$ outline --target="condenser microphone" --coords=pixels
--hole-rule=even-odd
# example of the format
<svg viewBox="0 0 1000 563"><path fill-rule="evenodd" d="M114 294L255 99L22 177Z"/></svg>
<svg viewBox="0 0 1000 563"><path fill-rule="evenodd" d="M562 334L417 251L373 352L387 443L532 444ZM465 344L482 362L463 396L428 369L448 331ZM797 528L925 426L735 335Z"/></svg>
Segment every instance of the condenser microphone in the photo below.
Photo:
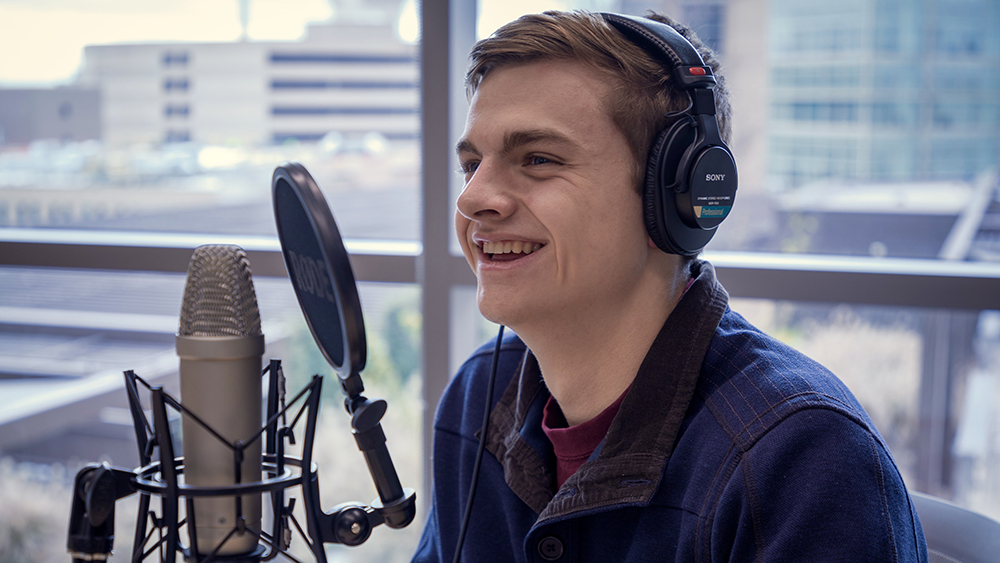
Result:
<svg viewBox="0 0 1000 563"><path fill-rule="evenodd" d="M183 473L187 486L214 487L260 481L262 472L261 439L257 436L262 425L262 400L261 379L264 339L248 258L240 247L229 245L207 245L196 248L189 264L176 344L180 365L184 467ZM197 530L190 535L199 553L231 557L252 554L258 547L261 524L261 494L230 496L198 496L193 498L193 514L188 504L188 525Z"/></svg>
<svg viewBox="0 0 1000 563"><path fill-rule="evenodd" d="M270 561L282 554L298 562L288 551L295 525L317 563L327 563L326 544L361 545L378 525L401 529L414 521L416 492L401 485L391 459L380 421L386 409L386 401L366 398L360 374L367 355L362 311L349 257L330 210L313 178L303 166L289 162L276 168L272 181L276 221L286 267L312 335L337 375L351 419L352 433L372 476L379 497L369 504L341 503L328 512L322 510L318 474L313 454L323 377L318 374L286 405L281 360L274 359L262 370L264 339L248 258L240 247L213 245L196 248L189 265L176 342L180 363L181 401L129 370L123 373L142 466L131 471L102 464L89 464L77 473L66 545L75 561L104 561L112 554L115 501L139 492L139 505L131 561L136 563L156 556L161 563L174 563L179 552L187 563L258 563ZM306 522L305 531L293 515L295 498L285 499L286 489L299 486ZM183 455L178 458L168 408L181 414ZM302 457L286 456L286 446L295 444L293 428L300 427ZM268 375L267 423L262 423L262 376ZM268 531L261 530L263 493L269 494ZM141 387L149 390L150 426L139 393ZM161 499L158 511L149 505L154 495ZM180 528L186 528L188 545L181 540ZM289 425L285 414L298 408Z"/></svg>

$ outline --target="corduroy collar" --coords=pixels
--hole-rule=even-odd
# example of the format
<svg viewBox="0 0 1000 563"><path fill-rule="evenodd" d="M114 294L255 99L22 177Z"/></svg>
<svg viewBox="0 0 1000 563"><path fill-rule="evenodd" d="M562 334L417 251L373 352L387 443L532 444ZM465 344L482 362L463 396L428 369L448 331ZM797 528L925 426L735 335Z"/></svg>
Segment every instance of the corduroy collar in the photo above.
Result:
<svg viewBox="0 0 1000 563"><path fill-rule="evenodd" d="M708 262L696 261L691 266L694 282L667 319L643 361L618 414L614 419L597 457L582 466L558 491L554 492L554 468L550 446L540 427L542 408L549 395L534 357L527 351L519 369L520 375L512 379L503 396L492 412L486 448L503 464L507 484L530 508L539 514L539 522L563 517L575 512L622 504L642 505L648 503L658 486L663 469L674 447L680 427L691 401L705 355L728 303L728 295L715 276L714 268Z"/></svg>

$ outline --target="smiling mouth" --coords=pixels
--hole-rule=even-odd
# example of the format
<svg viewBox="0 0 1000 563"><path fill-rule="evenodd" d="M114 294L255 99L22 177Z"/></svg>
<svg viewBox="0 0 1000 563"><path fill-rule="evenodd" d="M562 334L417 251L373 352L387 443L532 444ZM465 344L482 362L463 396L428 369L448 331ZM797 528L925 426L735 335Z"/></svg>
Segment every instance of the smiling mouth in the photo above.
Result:
<svg viewBox="0 0 1000 563"><path fill-rule="evenodd" d="M481 246L483 253L487 255L492 261L507 261L516 260L540 249L543 245L539 243L534 243L526 241L504 241L502 242L483 242Z"/></svg>

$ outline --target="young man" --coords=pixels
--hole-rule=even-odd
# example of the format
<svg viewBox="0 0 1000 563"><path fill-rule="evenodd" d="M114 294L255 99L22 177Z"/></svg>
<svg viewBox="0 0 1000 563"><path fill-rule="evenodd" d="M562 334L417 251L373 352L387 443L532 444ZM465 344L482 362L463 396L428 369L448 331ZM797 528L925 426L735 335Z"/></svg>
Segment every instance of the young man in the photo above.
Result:
<svg viewBox="0 0 1000 563"><path fill-rule="evenodd" d="M520 561L898 561L926 561L926 547L917 517L887 446L850 392L827 370L753 328L727 306L728 297L708 263L661 250L647 231L641 192L655 135L700 101L674 84L671 71L597 13L547 13L514 21L475 46L467 83L472 97L465 133L457 148L467 184L458 201L457 234L478 282L478 304L484 316L517 332L502 343L486 447L461 559L470 563ZM492 344L480 350L463 367L440 402L435 428L433 509L414 562L452 561L471 485L493 351ZM728 137L728 105L722 84L715 88L715 113L723 141ZM666 20L692 42L713 70L718 66L689 30Z"/></svg>

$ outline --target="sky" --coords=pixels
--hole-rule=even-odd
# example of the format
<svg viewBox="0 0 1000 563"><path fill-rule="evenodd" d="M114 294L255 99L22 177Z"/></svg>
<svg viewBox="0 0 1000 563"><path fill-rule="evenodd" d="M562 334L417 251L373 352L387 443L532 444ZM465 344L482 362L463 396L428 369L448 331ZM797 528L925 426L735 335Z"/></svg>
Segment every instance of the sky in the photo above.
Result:
<svg viewBox="0 0 1000 563"><path fill-rule="evenodd" d="M83 45L130 42L165 41L233 41L239 39L241 32L237 0L0 0L0 85L49 85L69 82L80 65ZM333 14L328 0L254 0L251 6L247 33L252 40L295 40L303 35L306 23L329 19Z"/></svg>
<svg viewBox="0 0 1000 563"><path fill-rule="evenodd" d="M239 40L241 34L238 0L0 0L0 87L48 87L72 82L81 63L83 47L89 44L174 41L214 42ZM250 40L296 40L304 36L307 23L326 21L335 15L329 0L252 0L247 31ZM488 35L500 25L522 14L566 7L569 0L480 0L480 20L477 30L480 36ZM407 0L410 18L404 8L402 22L416 26L416 0Z"/></svg>

